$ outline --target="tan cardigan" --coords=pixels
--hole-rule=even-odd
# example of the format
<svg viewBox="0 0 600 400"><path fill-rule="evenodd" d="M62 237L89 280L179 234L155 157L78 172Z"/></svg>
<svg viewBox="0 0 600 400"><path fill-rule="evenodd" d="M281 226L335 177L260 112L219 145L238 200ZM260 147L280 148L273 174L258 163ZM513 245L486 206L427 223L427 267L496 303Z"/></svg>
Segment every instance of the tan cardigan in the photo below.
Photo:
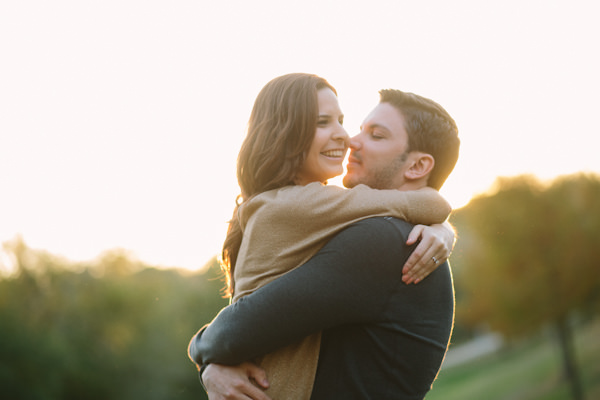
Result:
<svg viewBox="0 0 600 400"><path fill-rule="evenodd" d="M305 186L290 186L262 193L246 202L240 208L238 216L243 233L243 237L235 268L233 302L308 261L327 242L336 234L356 221L375 216L394 216L414 223L431 224L444 222L452 208L434 189L428 188L415 191L377 190L361 185L349 190L334 186L325 186L319 183L312 183ZM293 344L267 355L256 361L266 370L270 385L267 394L275 400L309 399L316 372L320 343L320 332Z"/></svg>

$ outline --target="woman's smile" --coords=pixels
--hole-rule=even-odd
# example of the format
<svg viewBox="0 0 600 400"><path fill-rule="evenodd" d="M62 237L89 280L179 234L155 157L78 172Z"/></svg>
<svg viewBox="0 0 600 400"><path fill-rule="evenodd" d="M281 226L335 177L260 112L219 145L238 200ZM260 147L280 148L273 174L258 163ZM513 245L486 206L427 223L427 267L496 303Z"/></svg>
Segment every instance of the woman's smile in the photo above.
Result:
<svg viewBox="0 0 600 400"><path fill-rule="evenodd" d="M334 158L344 158L346 151L346 149L332 149L334 150L329 150L321 152L321 154L327 157Z"/></svg>

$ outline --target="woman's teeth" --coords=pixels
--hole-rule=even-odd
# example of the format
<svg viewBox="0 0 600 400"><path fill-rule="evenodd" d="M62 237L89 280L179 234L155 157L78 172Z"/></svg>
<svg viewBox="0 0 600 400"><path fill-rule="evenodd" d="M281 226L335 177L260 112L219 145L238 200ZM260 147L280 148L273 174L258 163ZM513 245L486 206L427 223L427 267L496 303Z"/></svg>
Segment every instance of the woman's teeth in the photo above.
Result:
<svg viewBox="0 0 600 400"><path fill-rule="evenodd" d="M331 150L323 152L321 154L328 157L343 157L344 155L344 151L342 150Z"/></svg>

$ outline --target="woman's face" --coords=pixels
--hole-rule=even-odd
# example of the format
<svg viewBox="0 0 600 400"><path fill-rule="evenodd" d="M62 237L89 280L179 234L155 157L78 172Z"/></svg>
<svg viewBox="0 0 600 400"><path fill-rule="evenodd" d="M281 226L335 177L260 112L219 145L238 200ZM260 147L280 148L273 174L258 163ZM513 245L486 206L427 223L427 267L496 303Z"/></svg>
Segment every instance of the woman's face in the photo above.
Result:
<svg viewBox="0 0 600 400"><path fill-rule="evenodd" d="M295 183L301 185L305 185L312 182L324 182L343 173L343 161L348 147L349 137L343 126L343 114L339 106L337 97L332 90L327 87L318 91L318 105L319 113L317 127L314 138L309 150L308 154L295 179Z"/></svg>

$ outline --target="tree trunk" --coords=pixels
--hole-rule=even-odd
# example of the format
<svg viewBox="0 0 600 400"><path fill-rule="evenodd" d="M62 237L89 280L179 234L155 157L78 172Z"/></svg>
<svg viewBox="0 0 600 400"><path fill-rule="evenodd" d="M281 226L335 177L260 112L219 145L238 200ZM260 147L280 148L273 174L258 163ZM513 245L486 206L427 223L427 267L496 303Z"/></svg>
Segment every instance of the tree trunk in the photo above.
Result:
<svg viewBox="0 0 600 400"><path fill-rule="evenodd" d="M558 335L559 345L562 353L564 373L571 387L572 396L573 400L584 400L582 385L575 359L573 340L573 333L568 323L566 316L563 315L558 317L556 321L556 326Z"/></svg>

